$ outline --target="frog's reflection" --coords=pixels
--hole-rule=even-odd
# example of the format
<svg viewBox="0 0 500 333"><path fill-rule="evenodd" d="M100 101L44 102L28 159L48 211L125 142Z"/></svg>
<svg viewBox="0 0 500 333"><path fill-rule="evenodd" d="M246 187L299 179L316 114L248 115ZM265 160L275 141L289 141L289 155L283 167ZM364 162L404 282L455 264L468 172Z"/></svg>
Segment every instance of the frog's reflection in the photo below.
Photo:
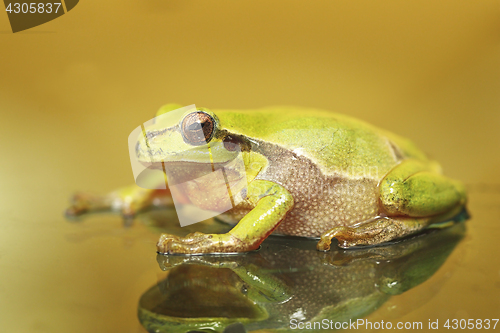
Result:
<svg viewBox="0 0 500 333"><path fill-rule="evenodd" d="M168 277L146 292L140 299L138 312L141 323L149 332L186 332L207 330L221 332L229 325L236 322L242 323L247 331L262 329L274 329L287 330L309 322L348 322L367 315L377 309L393 295L400 294L422 283L435 273L464 235L465 227L462 222L450 228L432 232L394 244L381 247L324 253L315 251L315 240L276 237L267 239L259 251L247 254L216 256L157 256L160 267L169 271Z"/></svg>

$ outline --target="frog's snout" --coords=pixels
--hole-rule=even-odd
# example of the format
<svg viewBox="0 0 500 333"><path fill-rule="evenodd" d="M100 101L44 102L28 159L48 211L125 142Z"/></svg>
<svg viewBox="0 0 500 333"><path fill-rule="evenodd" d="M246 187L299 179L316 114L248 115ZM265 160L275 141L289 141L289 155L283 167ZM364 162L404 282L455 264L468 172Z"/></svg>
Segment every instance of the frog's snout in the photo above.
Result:
<svg viewBox="0 0 500 333"><path fill-rule="evenodd" d="M139 161L147 160L149 161L153 155L157 153L156 151L152 152L151 146L155 140L158 140L159 138L166 131L150 130L146 130L148 131L143 131L137 141L135 146L135 150L136 156Z"/></svg>
<svg viewBox="0 0 500 333"><path fill-rule="evenodd" d="M143 163L145 162L149 164L151 163L151 159L153 155L150 148L145 141L146 140L138 140L135 145L135 152L136 158L139 162Z"/></svg>

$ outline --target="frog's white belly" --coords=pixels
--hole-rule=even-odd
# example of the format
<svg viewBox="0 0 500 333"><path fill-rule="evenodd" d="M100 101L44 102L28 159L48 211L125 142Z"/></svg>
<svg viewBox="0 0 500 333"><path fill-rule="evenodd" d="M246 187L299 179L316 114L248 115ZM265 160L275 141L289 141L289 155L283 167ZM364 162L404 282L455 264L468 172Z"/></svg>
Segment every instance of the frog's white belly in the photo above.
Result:
<svg viewBox="0 0 500 333"><path fill-rule="evenodd" d="M276 232L288 235L315 237L319 237L324 232L336 226L351 226L376 217L379 213L377 189L372 180L344 181L340 179L331 179L329 183L311 183L310 187L306 188L307 192L301 192L301 189L290 189L295 201L294 209L288 213L286 217L277 228Z"/></svg>
<svg viewBox="0 0 500 333"><path fill-rule="evenodd" d="M269 163L268 167L259 174L256 179L268 180L279 184L286 188L292 195L294 199L294 207L287 215L274 232L279 234L310 237L318 237L327 230L337 226L351 226L378 216L380 214L378 180L366 178L356 179L346 179L337 175L325 176L319 168L307 158L286 150L277 151L276 146L272 146L273 155L268 155ZM253 208L244 204L230 212L235 219L240 219ZM260 144L259 149L266 149L266 145Z"/></svg>

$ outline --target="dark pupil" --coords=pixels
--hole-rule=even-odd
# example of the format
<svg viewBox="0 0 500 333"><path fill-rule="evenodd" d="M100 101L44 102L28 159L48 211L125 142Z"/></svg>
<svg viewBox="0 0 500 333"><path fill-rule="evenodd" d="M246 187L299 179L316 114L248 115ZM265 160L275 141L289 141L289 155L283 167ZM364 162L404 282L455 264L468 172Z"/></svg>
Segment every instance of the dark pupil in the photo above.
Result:
<svg viewBox="0 0 500 333"><path fill-rule="evenodd" d="M195 131L199 130L200 126L201 126L202 129L205 129L207 125L207 122L199 123L200 122L195 122L190 125L189 125L187 129L190 131Z"/></svg>
<svg viewBox="0 0 500 333"><path fill-rule="evenodd" d="M206 140L210 135L210 124L206 121L202 121L204 122L196 122L189 126L189 130L197 131L198 140L202 141L206 141ZM191 128L194 127L194 129ZM201 131L200 129L201 126Z"/></svg>

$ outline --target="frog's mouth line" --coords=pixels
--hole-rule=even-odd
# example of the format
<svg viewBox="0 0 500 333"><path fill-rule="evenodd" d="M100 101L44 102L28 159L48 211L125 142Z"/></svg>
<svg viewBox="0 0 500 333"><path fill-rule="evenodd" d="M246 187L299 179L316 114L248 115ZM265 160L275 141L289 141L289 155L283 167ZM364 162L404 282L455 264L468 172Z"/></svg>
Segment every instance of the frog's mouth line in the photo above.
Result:
<svg viewBox="0 0 500 333"><path fill-rule="evenodd" d="M138 161L148 169L166 170L164 169L169 168L183 168L196 170L202 167L207 168L207 166L212 165L212 171L220 169L227 165L230 161L226 162L210 163L205 163L186 161L170 161L158 162Z"/></svg>
<svg viewBox="0 0 500 333"><path fill-rule="evenodd" d="M242 173L226 167L231 161L223 163L206 163L179 161L173 162L148 162L150 163L140 162L149 169L159 170L166 174L172 175L175 180L172 185L189 181L195 181L199 178L210 175L219 170L223 170L226 185L232 187L246 179L246 172Z"/></svg>

